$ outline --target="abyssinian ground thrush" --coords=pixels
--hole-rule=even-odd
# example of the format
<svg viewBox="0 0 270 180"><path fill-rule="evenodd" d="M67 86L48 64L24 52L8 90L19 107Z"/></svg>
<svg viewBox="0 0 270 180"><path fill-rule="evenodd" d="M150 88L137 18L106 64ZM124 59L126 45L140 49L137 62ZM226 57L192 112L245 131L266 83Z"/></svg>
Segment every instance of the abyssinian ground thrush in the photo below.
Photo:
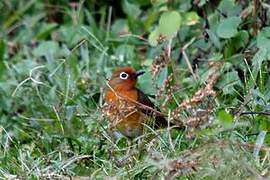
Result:
<svg viewBox="0 0 270 180"><path fill-rule="evenodd" d="M123 67L116 70L113 74L109 82L106 90L105 99L105 105L103 109L104 115L109 119L111 126L116 128L120 133L130 138L134 138L143 134L145 124L149 125L150 124L155 128L160 128L168 126L168 122L159 110L143 92L135 87L137 80L139 76L145 73L142 71L137 71L131 67Z"/></svg>

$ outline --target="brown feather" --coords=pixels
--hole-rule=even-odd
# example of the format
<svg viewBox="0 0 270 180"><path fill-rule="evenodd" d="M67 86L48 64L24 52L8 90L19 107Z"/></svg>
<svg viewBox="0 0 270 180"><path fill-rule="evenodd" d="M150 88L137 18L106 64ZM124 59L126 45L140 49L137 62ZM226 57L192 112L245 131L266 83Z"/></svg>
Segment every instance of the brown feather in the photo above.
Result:
<svg viewBox="0 0 270 180"><path fill-rule="evenodd" d="M143 108L141 108L141 111L145 114L149 116L155 116L155 128L163 128L168 126L168 122L165 118L164 116L155 114L153 111ZM154 105L150 99L149 99L147 95L146 95L141 91L138 89L137 88L138 94L138 102L142 104L152 108L160 112L160 109Z"/></svg>

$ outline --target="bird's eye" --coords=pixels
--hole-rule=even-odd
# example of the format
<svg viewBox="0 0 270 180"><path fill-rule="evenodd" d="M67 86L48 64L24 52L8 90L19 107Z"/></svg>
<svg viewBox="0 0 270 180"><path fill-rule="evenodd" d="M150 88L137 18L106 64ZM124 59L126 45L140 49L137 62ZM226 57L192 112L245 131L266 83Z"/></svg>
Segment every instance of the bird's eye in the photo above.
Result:
<svg viewBox="0 0 270 180"><path fill-rule="evenodd" d="M126 72L121 72L120 74L120 78L124 80L128 79L128 75L129 76Z"/></svg>

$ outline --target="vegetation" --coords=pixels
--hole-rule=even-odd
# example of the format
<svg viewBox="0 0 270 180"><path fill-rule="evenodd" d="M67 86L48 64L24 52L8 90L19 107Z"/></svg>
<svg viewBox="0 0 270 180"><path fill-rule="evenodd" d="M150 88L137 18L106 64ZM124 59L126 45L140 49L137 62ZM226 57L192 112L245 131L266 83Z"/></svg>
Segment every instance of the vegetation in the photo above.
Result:
<svg viewBox="0 0 270 180"><path fill-rule="evenodd" d="M101 179L112 177L123 179L154 179L158 178L173 179L257 179L269 177L270 110L270 6L268 0L181 0L153 0L149 1L139 0L104 1L34 0L1 0L0 5L0 134L0 175L4 178L37 179L42 178L67 179L71 177ZM146 74L139 78L138 87L151 96L153 101L170 120L185 127L183 130L169 129L153 130L149 127L149 133L134 140L123 137L116 139L109 134L109 123L102 115L103 95L107 80L116 67L128 65L145 70Z"/></svg>

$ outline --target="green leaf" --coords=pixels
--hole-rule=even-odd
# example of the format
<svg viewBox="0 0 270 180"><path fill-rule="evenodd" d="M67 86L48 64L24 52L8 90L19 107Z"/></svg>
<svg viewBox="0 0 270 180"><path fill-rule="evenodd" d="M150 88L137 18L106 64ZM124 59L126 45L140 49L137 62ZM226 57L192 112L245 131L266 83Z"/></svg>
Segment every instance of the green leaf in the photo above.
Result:
<svg viewBox="0 0 270 180"><path fill-rule="evenodd" d="M159 87L161 87L164 83L168 76L168 68L163 68L158 75L154 83L153 81L152 74L151 76L150 70L147 70L145 74L140 77L138 81L138 84L141 90L147 94L153 95L155 94L157 89L153 87L153 84L155 84Z"/></svg>
<svg viewBox="0 0 270 180"><path fill-rule="evenodd" d="M46 42L42 42L35 50L34 48L34 54L37 56L47 56L47 55L55 57L54 56L60 51L59 46L56 42L52 41L44 41Z"/></svg>
<svg viewBox="0 0 270 180"><path fill-rule="evenodd" d="M58 24L53 23L49 24L45 23L47 24L43 24L40 29L42 30L36 35L36 39L40 40L44 40L49 36L50 36L52 32L56 29L57 25Z"/></svg>
<svg viewBox="0 0 270 180"><path fill-rule="evenodd" d="M260 71L262 63L263 63L263 61L267 60L267 49L263 48L261 48L254 56L252 59L252 65L253 67L252 72L254 79L256 79L258 75L259 70Z"/></svg>
<svg viewBox="0 0 270 180"><path fill-rule="evenodd" d="M79 41L81 41L82 37L82 34L85 35L89 34L84 30L84 32L78 33L80 28L81 30L82 28L83 27L79 26L64 25L59 28L59 35L60 41L66 42L69 46L76 46ZM93 32L91 27L87 27L89 26L85 27L88 31Z"/></svg>
<svg viewBox="0 0 270 180"><path fill-rule="evenodd" d="M160 18L158 27L153 31L150 34L148 38L148 40L151 46L157 46L158 42L158 37L159 39L160 35L164 36L168 39L170 39L176 34L179 29L181 22L181 17L179 13L175 11L167 11L162 14Z"/></svg>
<svg viewBox="0 0 270 180"><path fill-rule="evenodd" d="M159 23L158 29L159 33L166 37L168 39L172 38L176 33L179 30L181 22L181 17L179 13L175 11L167 11L162 14L160 18Z"/></svg>
<svg viewBox="0 0 270 180"><path fill-rule="evenodd" d="M187 12L192 8L192 4L191 0L184 0L186 1L181 1L181 3L179 3L179 5L177 9L181 12Z"/></svg>
<svg viewBox="0 0 270 180"><path fill-rule="evenodd" d="M249 35L247 31L243 30L241 31L239 31L237 35L233 38L232 43L232 44L235 48L237 50L241 48L244 48L247 44L249 40Z"/></svg>
<svg viewBox="0 0 270 180"><path fill-rule="evenodd" d="M261 101L261 100L267 104L267 100L265 96L260 90L259 88L254 88L256 89L251 89L251 93L253 98L254 98L254 102L258 103L255 101L259 100L257 101Z"/></svg>
<svg viewBox="0 0 270 180"><path fill-rule="evenodd" d="M184 14L183 24L188 25L188 26L193 25L199 22L199 17L197 13L195 12L189 12Z"/></svg>
<svg viewBox="0 0 270 180"><path fill-rule="evenodd" d="M217 86L218 87L222 90L224 94L231 94L235 93L234 86L238 85L240 86L242 85L239 77L237 72L234 70L232 71L225 73L227 74L222 75L220 80L218 81Z"/></svg>
<svg viewBox="0 0 270 180"><path fill-rule="evenodd" d="M117 35L121 34L121 33L126 31L127 29L128 31L127 21L124 19L117 19L113 24L111 28L111 33L115 35Z"/></svg>
<svg viewBox="0 0 270 180"><path fill-rule="evenodd" d="M149 13L149 14L145 21L144 22L144 28L146 31L150 31L157 18L159 15L159 13L157 12L151 12L153 13Z"/></svg>
<svg viewBox="0 0 270 180"><path fill-rule="evenodd" d="M260 69L261 65L264 60L266 60L267 54L267 50L265 49L260 49L254 56L252 60L252 66L253 64L254 68L256 68Z"/></svg>
<svg viewBox="0 0 270 180"><path fill-rule="evenodd" d="M155 90L153 86L151 85L153 84L152 77L150 71L146 71L146 73L139 78L138 83L139 86L142 91L147 94L151 95L155 94L156 91Z"/></svg>
<svg viewBox="0 0 270 180"><path fill-rule="evenodd" d="M155 30L151 32L148 38L148 40L151 46L157 46L158 42L158 37L159 39L160 34L157 28Z"/></svg>
<svg viewBox="0 0 270 180"><path fill-rule="evenodd" d="M212 49L212 44L208 42L210 41L205 41L204 39L201 39L197 40L195 43L194 41L194 45L193 43L194 47L199 48L204 51L208 51L211 46Z"/></svg>
<svg viewBox="0 0 270 180"><path fill-rule="evenodd" d="M221 44L219 39L215 33L211 30L210 29L206 29L207 34L208 34L211 41L215 46L216 48L221 49Z"/></svg>
<svg viewBox="0 0 270 180"><path fill-rule="evenodd" d="M229 17L232 16L236 16L240 14L241 10L241 6L235 3L235 0L224 0L219 4L218 8L220 11Z"/></svg>
<svg viewBox="0 0 270 180"><path fill-rule="evenodd" d="M218 118L220 123L223 127L228 128L232 125L233 121L233 119L232 115L228 113L224 110L222 110L218 112Z"/></svg>
<svg viewBox="0 0 270 180"><path fill-rule="evenodd" d="M223 58L223 54L218 52L216 53L214 53L209 56L209 61L218 61L222 59Z"/></svg>
<svg viewBox="0 0 270 180"><path fill-rule="evenodd" d="M217 29L217 33L219 37L227 39L230 38L234 37L237 33L237 28L241 22L241 21L240 17L239 17L233 16L235 17L230 17L225 19L221 21Z"/></svg>
<svg viewBox="0 0 270 180"><path fill-rule="evenodd" d="M136 18L140 15L141 11L138 5L136 4L131 3L127 0L124 0L123 3L123 11L128 15L131 17L132 17Z"/></svg>
<svg viewBox="0 0 270 180"><path fill-rule="evenodd" d="M168 0L151 0L152 5L156 7L160 7L161 5L161 7L166 5L167 1Z"/></svg>
<svg viewBox="0 0 270 180"><path fill-rule="evenodd" d="M255 119L258 123L259 121L259 129L262 130L269 131L270 127L270 123L268 118L266 117L261 116L257 116Z"/></svg>
<svg viewBox="0 0 270 180"><path fill-rule="evenodd" d="M260 48L265 48L269 50L270 50L270 27L266 27L264 28L263 28L261 32L258 34L257 39L257 47Z"/></svg>
<svg viewBox="0 0 270 180"><path fill-rule="evenodd" d="M117 56L119 59L119 61L132 60L135 58L135 47L132 45L124 44L120 44L122 45L119 45L115 51L116 58Z"/></svg>

